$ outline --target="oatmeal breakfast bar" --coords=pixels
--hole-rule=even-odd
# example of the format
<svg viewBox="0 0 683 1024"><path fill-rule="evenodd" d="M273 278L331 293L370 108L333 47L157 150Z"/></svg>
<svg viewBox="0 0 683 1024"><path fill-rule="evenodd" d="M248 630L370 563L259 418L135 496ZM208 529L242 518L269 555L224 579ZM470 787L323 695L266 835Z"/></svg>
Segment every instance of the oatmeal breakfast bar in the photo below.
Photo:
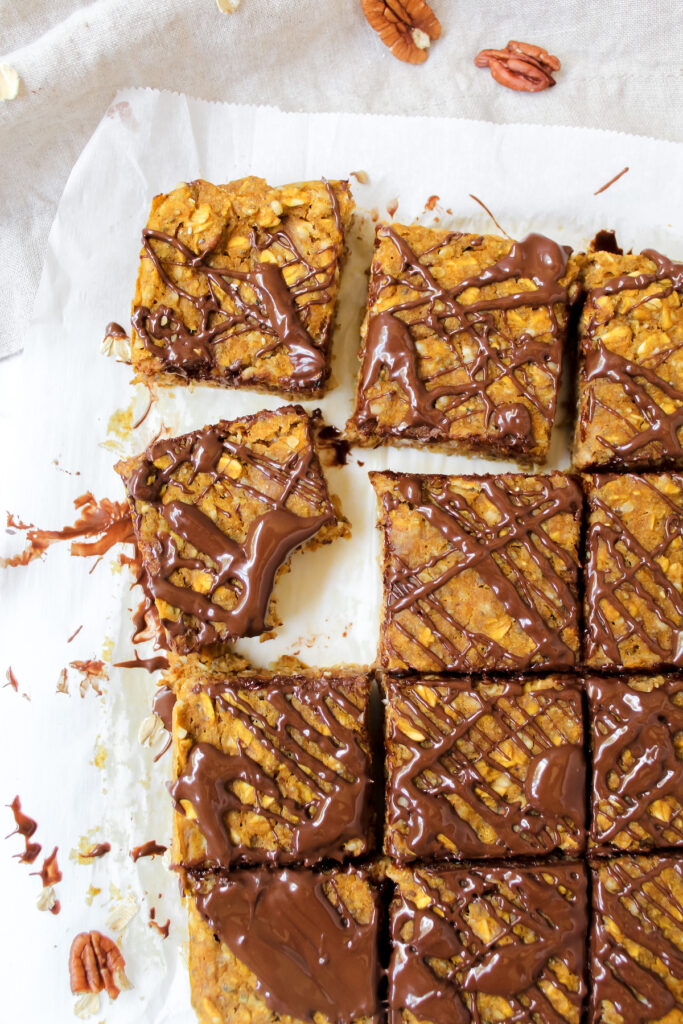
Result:
<svg viewBox="0 0 683 1024"><path fill-rule="evenodd" d="M606 852L617 849L636 852L650 848L683 846L683 676L666 676L591 678L586 681L590 713L590 727L592 751L592 819L588 840L594 852Z"/></svg>
<svg viewBox="0 0 683 1024"><path fill-rule="evenodd" d="M648 469L667 465L683 467L683 278L683 263L675 263L653 250L624 255L609 236L607 249L597 247L582 257L581 278L586 294L580 324L578 411L573 453L574 463L578 469Z"/></svg>
<svg viewBox="0 0 683 1024"><path fill-rule="evenodd" d="M559 380L570 306L578 294L577 268L568 249L536 233L519 242L493 236L458 233L416 225L382 224L378 225L365 319L361 330L360 368L355 411L346 428L354 442L372 446L385 442L432 446L448 452L469 452L535 463L546 460L555 415Z"/></svg>
<svg viewBox="0 0 683 1024"><path fill-rule="evenodd" d="M119 462L116 468L127 488L135 533L150 587L171 648L180 654L241 637L260 635L275 624L270 604L273 585L296 548L327 542L349 531L330 499L312 439L311 422L301 407L292 406L206 427L183 436L155 441L144 454Z"/></svg>
<svg viewBox="0 0 683 1024"><path fill-rule="evenodd" d="M460 680L426 677L415 680L385 678L386 794L385 854L400 862L417 859L486 858L547 854L560 850L572 855L584 850L586 809L581 693L575 684L563 677L501 680Z"/></svg>
<svg viewBox="0 0 683 1024"><path fill-rule="evenodd" d="M578 551L582 494L577 484L565 474L478 476L433 476L371 472L370 477L379 499L379 527L383 532L383 604L380 643L380 664L389 671L455 671L464 673L484 671L573 668L579 647L577 604Z"/></svg>
<svg viewBox="0 0 683 1024"><path fill-rule="evenodd" d="M354 206L347 181L311 181L272 188L261 178L249 177L219 187L202 180L182 184L169 194L156 196L142 239L142 251L132 315L132 360L137 380L171 385L196 380L229 387L247 387L287 394L318 395L324 389L330 373L331 335L337 300L345 236Z"/></svg>
<svg viewBox="0 0 683 1024"><path fill-rule="evenodd" d="M683 476L672 473L656 474L592 475L586 477L588 508L587 552L585 570L585 612L584 661L592 668L608 669L618 666L638 670L683 665Z"/></svg>
<svg viewBox="0 0 683 1024"><path fill-rule="evenodd" d="M306 677L264 673L227 676L192 662L180 670L183 677L173 717L174 780L170 789L175 808L173 863L184 871L224 870L238 864L312 864L326 859L340 861L367 853L371 847L371 761L367 719L371 684L369 676L342 676L328 672Z"/></svg>
<svg viewBox="0 0 683 1024"><path fill-rule="evenodd" d="M593 868L593 917L591 929L590 956L592 986L588 1024L679 1024L683 1019L683 859L680 855L624 856L597 862Z"/></svg>
<svg viewBox="0 0 683 1024"><path fill-rule="evenodd" d="M189 961L192 1003L201 1024L298 1024L303 1021L319 1024L367 1024L381 1020L379 945L379 895L363 870L350 869L319 872L283 869L272 872L264 869L236 871L228 878L208 877L197 883L195 895L189 898Z"/></svg>
<svg viewBox="0 0 683 1024"><path fill-rule="evenodd" d="M389 971L389 1024L490 1024L507 1021L534 1024L579 1024L585 995L585 945L588 922L585 867L579 863L548 861L501 865L470 865L402 868L392 865L387 872L397 885L390 912L392 950Z"/></svg>

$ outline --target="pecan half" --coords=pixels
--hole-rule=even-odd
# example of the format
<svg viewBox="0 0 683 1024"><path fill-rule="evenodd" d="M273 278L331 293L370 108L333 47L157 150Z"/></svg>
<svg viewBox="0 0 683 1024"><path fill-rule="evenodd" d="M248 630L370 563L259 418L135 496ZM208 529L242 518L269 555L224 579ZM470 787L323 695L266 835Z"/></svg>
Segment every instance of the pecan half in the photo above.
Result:
<svg viewBox="0 0 683 1024"><path fill-rule="evenodd" d="M427 59L430 42L439 38L441 34L441 25L426 0L361 0L366 19L395 57L410 64L421 64Z"/></svg>
<svg viewBox="0 0 683 1024"><path fill-rule="evenodd" d="M558 58L549 54L545 49L531 44L515 41L509 41L505 49L499 50L490 49L482 50L475 58L474 62L477 67L489 67L492 77L500 84L516 91L537 92L556 85L552 72L560 70L561 64Z"/></svg>
<svg viewBox="0 0 683 1024"><path fill-rule="evenodd" d="M130 987L124 972L125 961L116 944L109 938L96 931L79 933L74 939L71 946L69 961L69 972L71 991L75 994L90 992L97 993L106 990L111 999L116 999L121 989Z"/></svg>

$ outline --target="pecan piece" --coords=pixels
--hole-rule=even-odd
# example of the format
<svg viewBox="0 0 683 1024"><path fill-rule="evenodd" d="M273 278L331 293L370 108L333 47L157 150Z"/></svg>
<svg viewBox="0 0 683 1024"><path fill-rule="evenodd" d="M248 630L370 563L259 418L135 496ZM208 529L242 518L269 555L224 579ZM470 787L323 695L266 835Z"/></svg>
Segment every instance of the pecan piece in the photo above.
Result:
<svg viewBox="0 0 683 1024"><path fill-rule="evenodd" d="M361 0L364 14L371 27L379 34L381 40L399 60L413 64L423 63L427 58L430 41L438 39L441 34L441 25L426 0Z"/></svg>
<svg viewBox="0 0 683 1024"><path fill-rule="evenodd" d="M69 972L71 991L75 994L90 992L97 993L106 990L111 999L116 999L121 989L130 987L124 972L125 961L116 944L109 938L96 931L79 933L72 942L69 958Z"/></svg>
<svg viewBox="0 0 683 1024"><path fill-rule="evenodd" d="M492 76L499 84L516 91L537 92L556 85L552 73L561 69L560 60L542 48L531 44L515 41L509 41L505 49L499 50L490 49L482 50L475 58L474 62L477 67L489 67Z"/></svg>

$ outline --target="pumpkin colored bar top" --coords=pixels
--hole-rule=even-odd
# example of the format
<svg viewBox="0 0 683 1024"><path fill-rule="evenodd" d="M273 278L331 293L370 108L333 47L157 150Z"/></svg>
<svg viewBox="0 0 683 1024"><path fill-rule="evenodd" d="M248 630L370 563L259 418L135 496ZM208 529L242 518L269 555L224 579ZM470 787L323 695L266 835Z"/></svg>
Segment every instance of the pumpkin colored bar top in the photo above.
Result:
<svg viewBox="0 0 683 1024"><path fill-rule="evenodd" d="M175 675L174 687L178 695L173 718L174 780L170 791L175 804L173 862L185 872L225 871L237 865L311 865L324 860L341 861L369 853L372 844L371 763L368 718L371 677L330 672L292 676L262 672L227 675L202 664L193 656L166 679Z"/></svg>
<svg viewBox="0 0 683 1024"><path fill-rule="evenodd" d="M348 424L349 437L362 445L375 446L379 443L425 445L448 452L471 453L535 463L546 460L554 418L570 306L578 295L577 266L568 249L537 233L519 241L486 235L464 234L416 225L380 224L377 229L365 319L361 331L360 367L355 410Z"/></svg>
<svg viewBox="0 0 683 1024"><path fill-rule="evenodd" d="M379 500L379 527L383 534L383 600L379 659L387 671L453 671L461 673L539 669L572 669L577 659L579 643L577 606L578 554L582 493L576 482L564 474L479 476L431 476L373 472L369 475Z"/></svg>
<svg viewBox="0 0 683 1024"><path fill-rule="evenodd" d="M201 180L180 185L169 194L156 196L142 239L140 266L132 314L132 360L137 380L172 385L194 381L229 387L245 387L290 395L320 395L330 375L331 337L345 247L344 238L354 206L347 182L310 181L272 188L261 178L249 177L219 187Z"/></svg>
<svg viewBox="0 0 683 1024"><path fill-rule="evenodd" d="M340 520L331 501L313 444L309 416L299 407L289 406L274 412L264 412L229 422L223 421L186 435L154 442L144 454L118 463L116 467L127 488L136 537L148 579L170 647L178 654L264 632L276 623L270 606L274 583L296 548L327 542L349 530Z"/></svg>

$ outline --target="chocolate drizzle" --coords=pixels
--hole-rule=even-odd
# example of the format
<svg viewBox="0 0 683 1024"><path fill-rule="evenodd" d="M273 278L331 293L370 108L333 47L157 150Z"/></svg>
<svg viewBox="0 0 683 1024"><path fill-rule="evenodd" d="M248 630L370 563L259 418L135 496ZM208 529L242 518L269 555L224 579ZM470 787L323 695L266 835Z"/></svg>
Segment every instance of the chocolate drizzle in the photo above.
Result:
<svg viewBox="0 0 683 1024"><path fill-rule="evenodd" d="M602 1014L606 1003L611 1004L627 1024L647 1024L664 1019L677 1020L683 1013L683 1000L680 995L680 980L683 976L683 951L680 943L683 908L677 895L683 885L683 860L671 857L620 857L600 864L594 873L593 900L594 917L591 941L592 966L591 1019L595 1021L606 1019ZM672 984L652 967L661 963ZM607 924L612 921L624 938L621 942Z"/></svg>
<svg viewBox="0 0 683 1024"><path fill-rule="evenodd" d="M476 867L434 871L416 869L404 875L431 899L427 906L417 906L402 880L392 908L393 951L389 971L389 1024L401 1024L403 1009L433 1024L465 1024L484 1020L478 1007L478 994L497 996L506 1001L512 1013L504 1019L519 1022L542 1020L546 1024L564 1024L569 1018L557 1009L548 992L571 1003L578 1019L585 991L584 967L587 920L585 872L582 865L549 863L536 867ZM480 916L492 919L492 936L487 942L472 922L480 921ZM576 986L550 965L556 960L577 979ZM454 896L451 901L439 893L437 880ZM558 887L567 887L564 895Z"/></svg>
<svg viewBox="0 0 683 1024"><path fill-rule="evenodd" d="M590 838L600 846L624 849L626 839L629 849L683 844L683 760L676 754L675 737L683 734L683 680L676 677L658 680L650 692L613 679L590 679L587 686L592 711L593 781L593 818ZM671 813L668 820L649 809L659 800L668 803Z"/></svg>
<svg viewBox="0 0 683 1024"><path fill-rule="evenodd" d="M281 348L287 355L291 369L278 382L279 390L308 392L322 388L330 372L324 348L326 329L321 343L313 339L305 325L307 309L330 302L338 272L340 248L343 243L343 224L336 193L325 181L338 240L325 244L314 256L324 258L321 266L303 254L293 233L283 221L277 229L251 228L249 241L255 257L266 251L272 259L271 246L277 245L282 253L277 262L255 262L248 271L237 266L216 265L214 261L227 256L214 252L224 234L197 253L177 237L179 225L174 236L147 227L142 231L143 259L151 260L162 285L177 296L180 309L192 306L197 325L189 328L184 315L162 303L153 308L141 304L133 310L132 325L147 351L162 361L164 371L185 378L211 379L217 383L242 383L252 386L269 383L258 371L248 378L240 379L246 365ZM264 338L260 347L246 362L244 356L226 367L220 360L218 346L226 340L256 332ZM183 271L189 272L190 284L182 287Z"/></svg>
<svg viewBox="0 0 683 1024"><path fill-rule="evenodd" d="M183 652L221 640L258 635L267 628L266 616L277 572L294 550L312 538L324 524L337 521L310 442L280 462L232 438L230 423L222 423L182 437L155 442L133 468L121 466L132 503L136 532L142 533L143 514L136 503L154 504L167 526L150 539L143 553L151 595L180 610L180 618L161 620L172 644L184 643ZM266 507L248 523L243 541L235 540L197 504L175 497L168 501L168 484L182 495L201 473L208 477L205 493L211 488L234 492L237 506L243 493ZM210 578L210 585L201 592L184 584L183 570L198 570ZM313 514L301 515L289 508L292 498L304 503ZM229 455L236 472L222 469L221 459ZM185 464L189 468L184 478L177 472ZM163 459L169 462L164 469L154 465Z"/></svg>
<svg viewBox="0 0 683 1024"><path fill-rule="evenodd" d="M549 853L557 848L579 851L585 843L585 764L581 745L581 698L577 689L536 688L526 696L520 682L501 682L493 694L464 683L429 680L422 687L396 681L388 684L390 712L386 741L397 765L390 768L387 789L387 854L400 861L413 858L486 857ZM467 697L467 710L461 710L460 697ZM434 693L435 701L427 699L425 688Z"/></svg>
<svg viewBox="0 0 683 1024"><path fill-rule="evenodd" d="M671 554L670 547L679 539L683 522L683 477L675 473L661 477L651 474L638 476L593 476L589 491L590 515L587 542L585 604L586 612L585 659L588 664L598 667L623 664L632 667L641 668L657 664L683 666L683 597L662 567L662 559L681 558L675 550ZM627 523L635 509L652 506L655 521L661 525L661 539L649 550ZM623 500L615 501L610 494L611 486L623 487L627 481L629 489L628 512L622 510ZM656 486L658 481L675 484L679 489L675 497ZM650 623L644 619L647 612L651 618Z"/></svg>
<svg viewBox="0 0 683 1024"><path fill-rule="evenodd" d="M582 345L582 383L584 392L580 404L577 438L583 441L589 436L591 445L599 445L597 453L579 457L582 468L600 463L618 468L646 468L658 463L683 461L683 391L669 379L671 372L666 366L681 347L672 336L670 344L662 348L661 344L637 361L607 347L602 338L602 329L616 319L629 325L630 315L653 300L662 300L675 291L683 291L683 263L675 263L654 250L644 250L641 255L654 263L654 272L646 271L636 274L625 273L607 280L602 286L590 290L586 300ZM628 307L606 319L598 300L605 296L613 296L625 291L635 293ZM600 410L610 417L621 435L627 434L622 440L605 436L592 422ZM620 252L615 242L606 251ZM654 291L647 291L653 285L662 285Z"/></svg>
<svg viewBox="0 0 683 1024"><path fill-rule="evenodd" d="M391 308L369 314L354 423L361 433L372 433L376 420L377 384L397 385L405 404L399 423L382 425L382 433L432 440L448 439L454 418L473 417L472 400L484 415L484 432L507 448L529 451L535 445L531 408L553 421L564 331L558 321L556 306L568 305L568 289L560 283L567 270L568 251L541 235L533 235L513 244L507 256L448 290L440 285L428 267L398 231L386 224L378 227L377 240L390 239L401 258L398 273L374 273L368 303L371 309L381 301L386 306L385 292L407 287L414 297L397 298ZM516 339L504 313L523 307L548 307L550 341L539 341L527 334ZM425 376L415 342L427 333L450 346L453 359L436 374ZM458 298L470 288L479 289L516 279L533 281L536 289L486 296L464 304ZM525 368L541 369L552 389L551 401L543 400ZM503 383L513 388L520 400L503 407L514 413L496 412L496 397ZM446 246L451 236L446 236L435 248ZM482 240L473 238L469 246L475 248ZM447 384L439 381L445 374L452 378ZM461 378L456 384L452 379L454 373ZM503 315L494 320L494 310ZM401 315L408 313L408 323Z"/></svg>
<svg viewBox="0 0 683 1024"><path fill-rule="evenodd" d="M354 839L366 847L369 828L369 758L361 743L362 733L339 720L347 715L357 722L366 714L351 701L342 681L327 680L325 687L304 682L299 685L277 676L266 684L246 686L221 682L202 688L223 715L237 720L253 737L260 750L284 769L267 773L248 744L239 744L237 752L226 753L203 741L191 749L184 769L170 789L178 811L182 812L181 799L191 803L207 847L201 866L213 865L224 868L236 863L315 863L323 857L340 860L349 854L344 846ZM273 847L250 845L233 839L228 822L233 811L239 816L250 811L265 819L273 833ZM247 783L254 790L254 803L245 803L233 786L235 782ZM302 800L288 794L287 773L307 794Z"/></svg>
<svg viewBox="0 0 683 1024"><path fill-rule="evenodd" d="M340 883L344 876L305 872L257 870L232 874L229 880L220 880L207 892L196 895L197 907L217 936L254 975L253 986L274 1013L313 1023L317 1012L336 1024L345 1024L363 1017L375 1017L380 1011L378 992L380 973L377 950L378 909L374 904L368 923L359 923L345 906Z"/></svg>
<svg viewBox="0 0 683 1024"><path fill-rule="evenodd" d="M498 514L494 523L478 514L458 486L458 479L441 476L425 477L389 473L376 476L391 482L391 491L383 495L386 535L384 659L395 657L403 664L402 656L392 643L392 634L399 634L415 648L420 667L465 671L480 668L523 670L532 665L550 668L572 667L575 662L577 626L577 560L572 548L552 539L548 527L553 518L564 513L576 518L582 505L581 493L571 478L551 476L472 477ZM441 589L471 569L533 645L528 653L516 654L486 633L470 628L467 622L456 619L440 596ZM391 529L391 511L406 502L439 537L439 543L427 548L424 559L418 562L401 555ZM520 547L539 573L538 581L519 564ZM434 638L428 648L419 638L420 627L426 627ZM411 616L420 622L417 630Z"/></svg>

